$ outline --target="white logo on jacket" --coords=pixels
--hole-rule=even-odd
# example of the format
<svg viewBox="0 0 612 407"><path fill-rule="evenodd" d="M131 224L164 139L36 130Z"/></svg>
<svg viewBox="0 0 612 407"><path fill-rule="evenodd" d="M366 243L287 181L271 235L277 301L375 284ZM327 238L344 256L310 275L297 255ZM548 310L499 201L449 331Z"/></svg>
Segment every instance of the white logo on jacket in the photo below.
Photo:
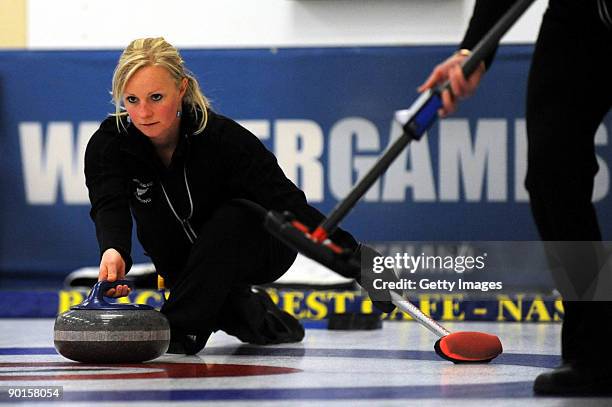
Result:
<svg viewBox="0 0 612 407"><path fill-rule="evenodd" d="M133 177L132 181L136 183L136 189L134 193L135 198L141 203L148 204L152 202L151 193L151 189L154 184L153 182L143 182Z"/></svg>

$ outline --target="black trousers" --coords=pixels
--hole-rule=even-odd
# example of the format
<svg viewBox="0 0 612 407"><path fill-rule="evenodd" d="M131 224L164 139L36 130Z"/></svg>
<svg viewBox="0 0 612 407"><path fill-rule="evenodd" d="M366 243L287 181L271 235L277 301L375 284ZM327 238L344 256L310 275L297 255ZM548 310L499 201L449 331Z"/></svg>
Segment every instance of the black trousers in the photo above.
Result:
<svg viewBox="0 0 612 407"><path fill-rule="evenodd" d="M602 237L592 199L594 177L598 170L594 144L595 132L612 104L612 33L599 20L594 9L589 11L587 2L579 6L582 10L576 13L555 9L553 1L544 18L535 49L529 77L527 100L528 168L525 187L529 190L532 213L543 241L599 241ZM562 331L562 356L565 361L599 362L603 359L612 360L612 356L604 351L612 334L612 302L564 301L565 314ZM585 266L581 269L568 263L572 285L581 290L597 271ZM563 253L552 253L558 259L563 257ZM567 298L567 293L560 293Z"/></svg>
<svg viewBox="0 0 612 407"><path fill-rule="evenodd" d="M170 290L170 295L161 310L167 317L173 330L196 335L206 335L220 328L246 342L258 342L256 338L263 323L265 309L259 300L250 291L251 285L272 282L284 274L294 261L298 254L268 233L263 226L264 209L256 204L248 201L238 200L228 202L217 209L199 231L198 238L190 249L188 257L177 273L166 277ZM181 259L177 259L177 265L181 265Z"/></svg>

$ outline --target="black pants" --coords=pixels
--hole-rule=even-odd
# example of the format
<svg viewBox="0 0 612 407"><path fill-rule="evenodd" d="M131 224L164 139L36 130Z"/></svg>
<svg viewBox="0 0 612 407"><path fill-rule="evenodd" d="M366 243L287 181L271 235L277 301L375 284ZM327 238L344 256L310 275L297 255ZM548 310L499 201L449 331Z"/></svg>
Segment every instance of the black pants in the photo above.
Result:
<svg viewBox="0 0 612 407"><path fill-rule="evenodd" d="M238 200L229 202L217 209L199 231L198 238L190 249L189 256L179 273L167 276L171 294L161 310L170 321L172 329L189 334L206 335L220 328L246 342L254 342L263 321L265 310L261 303L250 291L250 286L274 281L287 271L296 258L297 253L269 234L263 226L264 209L251 202Z"/></svg>
<svg viewBox="0 0 612 407"><path fill-rule="evenodd" d="M606 29L596 15L593 2L583 2L581 12L573 13L569 10L556 10L553 1L544 18L536 45L530 72L527 100L528 164L526 186L529 191L532 213L543 241L598 241L602 238L594 207L591 202L595 175L598 169L594 145L595 132L612 104L612 31ZM612 330L612 302L564 301L565 313L562 332L562 355L565 361L599 361L603 358L612 359L609 353L601 352L606 349ZM581 270L574 269L571 273L572 284L578 287L591 279L596 270L585 267Z"/></svg>

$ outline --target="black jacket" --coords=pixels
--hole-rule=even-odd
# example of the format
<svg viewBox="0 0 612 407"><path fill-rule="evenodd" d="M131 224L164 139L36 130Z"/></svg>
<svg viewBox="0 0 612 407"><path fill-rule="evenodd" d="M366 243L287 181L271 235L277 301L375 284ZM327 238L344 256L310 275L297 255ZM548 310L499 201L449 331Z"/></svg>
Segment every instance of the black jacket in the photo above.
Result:
<svg viewBox="0 0 612 407"><path fill-rule="evenodd" d="M612 28L612 0L550 0L547 12L552 15L558 20L568 22L578 27L580 31L591 30L606 35L606 28ZM477 0L475 4L470 23L459 47L472 50L490 29L517 0ZM491 64L496 51L494 51L485 58L485 63L488 68Z"/></svg>
<svg viewBox="0 0 612 407"><path fill-rule="evenodd" d="M197 231L217 207L231 199L242 198L255 202L269 210L290 211L311 228L317 225L324 217L319 211L307 204L304 193L285 176L272 153L268 151L258 138L233 120L209 111L207 126L201 134L194 134L195 119L185 114L181 120L181 136L169 167L163 166L148 138L127 121L122 121L127 130L118 131L114 117L108 117L88 142L85 157L85 173L91 206L91 216L94 222L101 253L112 247L121 253L129 270L130 265L132 214L136 222L138 239L161 274L171 273L177 266L176 258L186 258L191 245L190 229ZM339 228L331 238L345 248L356 249L357 243L351 235ZM193 204L192 215L187 228L178 220L168 202L180 218L187 217L191 209L184 177L186 177Z"/></svg>

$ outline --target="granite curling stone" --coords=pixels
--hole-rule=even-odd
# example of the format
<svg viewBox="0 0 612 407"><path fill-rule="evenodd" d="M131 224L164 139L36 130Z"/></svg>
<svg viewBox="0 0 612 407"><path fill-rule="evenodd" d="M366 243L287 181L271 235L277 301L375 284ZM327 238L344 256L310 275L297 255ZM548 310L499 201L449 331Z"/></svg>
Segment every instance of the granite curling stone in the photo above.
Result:
<svg viewBox="0 0 612 407"><path fill-rule="evenodd" d="M165 316L150 306L138 304L109 303L104 298L104 293L109 289L121 285L127 285L133 288L131 280L120 280L115 282L101 281L95 284L86 300L57 317L54 327L54 345L59 354L74 361L89 363L136 363L154 359L162 355L167 351L170 341L170 326Z"/></svg>

